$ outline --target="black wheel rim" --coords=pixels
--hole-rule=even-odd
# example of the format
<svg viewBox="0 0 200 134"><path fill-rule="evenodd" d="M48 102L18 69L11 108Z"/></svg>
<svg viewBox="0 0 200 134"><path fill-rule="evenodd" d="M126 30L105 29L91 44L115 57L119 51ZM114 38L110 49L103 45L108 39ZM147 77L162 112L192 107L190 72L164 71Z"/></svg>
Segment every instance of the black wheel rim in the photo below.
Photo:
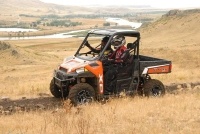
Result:
<svg viewBox="0 0 200 134"><path fill-rule="evenodd" d="M88 103L92 101L92 97L89 91L85 90L81 90L78 94L77 96L77 100L78 104L84 104Z"/></svg>
<svg viewBox="0 0 200 134"><path fill-rule="evenodd" d="M154 86L151 91L153 96L161 96L162 92L162 88L159 86Z"/></svg>

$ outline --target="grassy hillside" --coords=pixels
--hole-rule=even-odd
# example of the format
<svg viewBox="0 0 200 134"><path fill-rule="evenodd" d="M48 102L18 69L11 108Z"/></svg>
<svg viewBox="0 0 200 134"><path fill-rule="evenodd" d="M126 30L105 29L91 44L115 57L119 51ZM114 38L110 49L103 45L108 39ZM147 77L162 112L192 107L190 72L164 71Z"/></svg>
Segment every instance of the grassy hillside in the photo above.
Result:
<svg viewBox="0 0 200 134"><path fill-rule="evenodd" d="M200 57L199 52L200 54L200 27L198 27L200 20L200 10L196 9L192 10L188 10L184 11L176 10L171 11L165 15L163 15L160 19L153 23L145 27L141 28L141 40L142 46L141 44L142 53L167 59L172 60L173 64L172 78L176 77L177 78L170 82L174 82L180 81L184 82L193 81L198 81L200 77L199 69L200 65L199 61Z"/></svg>
<svg viewBox="0 0 200 134"><path fill-rule="evenodd" d="M167 60L171 60L173 64L172 69L172 73L168 74L160 75L152 75L153 79L154 78L160 79L164 84L179 83L183 83L198 82L200 77L199 69L200 65L199 58L200 60L200 38L198 38L200 35L198 24L200 16L199 10L193 10L189 11L171 11L160 19L153 23L147 26L140 29L141 33L141 49L140 53L144 55L167 59ZM9 85L15 80L7 81L1 84L3 89L12 89L10 90L1 90L2 95L8 93L9 91L11 96L15 94L26 94L33 87L27 87L27 91L24 90L24 85L22 84L28 85L32 74L34 78L42 76L45 79L41 81L35 81L31 84L42 82L46 88L42 91L48 92L49 81L52 77L52 72L62 60L66 56L72 55L82 40L75 38L70 38L66 39L50 39L30 40L8 41L6 42L12 46L8 49L0 50L1 54L1 64L2 72L6 72L8 69L8 74L4 73L0 77L1 81L7 80L6 76L11 73L10 77L19 79L24 76L27 84L23 81ZM83 27L92 22L89 19L83 23ZM20 90L12 91L13 86L18 87ZM30 74L29 71L33 69L38 71L35 71ZM29 69L24 67L28 64L29 64ZM24 72L19 74L19 71L22 71L22 67ZM41 87L35 84L36 88ZM46 72L42 74L44 68ZM12 55L13 52L16 55Z"/></svg>
<svg viewBox="0 0 200 134"><path fill-rule="evenodd" d="M142 134L147 133L152 134L159 133L166 134L170 133L177 134L181 133L186 134L190 133L198 134L200 130L200 85L190 84L194 82L199 82L200 76L199 67L200 69L200 29L198 25L200 21L200 15L199 10L179 11L171 11L155 22L148 25L140 29L141 33L141 54L171 60L173 64L172 69L172 73L161 75L152 75L152 77L160 80L166 85L170 84L174 85L173 90L167 93L164 97L158 98L147 98L137 96L133 98L126 97L122 97L114 99L110 99L107 103L103 102L97 102L89 105L78 107L71 107L68 101L53 98L49 91L49 84L53 74L53 70L62 62L63 58L72 55L82 40L81 38L53 39L23 40L17 40L2 42L0 44L0 107L0 133L25 133L32 134L39 133L44 134L48 133L50 134L59 133L64 134L69 133L76 134L100 134L104 133L113 134L131 134L135 133Z"/></svg>
<svg viewBox="0 0 200 134"><path fill-rule="evenodd" d="M184 11L174 10L171 11L165 15L163 15L160 19L153 23L142 29L141 30L143 39L149 41L147 40L152 40L152 42L150 45L151 47L154 43L162 47L164 46L167 47L172 47L178 45L183 46L187 45L195 47L200 43L200 38L198 38L200 34L199 29L200 31L200 27L198 27L200 20L200 8L199 10L193 9L195 10L188 10ZM162 43L166 43L165 45Z"/></svg>

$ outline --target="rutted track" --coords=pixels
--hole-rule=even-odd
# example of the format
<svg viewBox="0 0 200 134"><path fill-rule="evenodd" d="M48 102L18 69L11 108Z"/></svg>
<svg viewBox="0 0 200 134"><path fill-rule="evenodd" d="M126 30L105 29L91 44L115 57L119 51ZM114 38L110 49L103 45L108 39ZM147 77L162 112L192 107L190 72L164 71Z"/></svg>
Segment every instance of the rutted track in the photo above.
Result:
<svg viewBox="0 0 200 134"><path fill-rule="evenodd" d="M16 100L12 100L8 98L1 98L0 101L0 115L10 115L14 113L25 112L36 111L40 111L49 110L53 112L54 111L58 108L62 108L64 103L64 100L62 99L53 98L52 96L46 95L46 96L35 98L24 98L26 97ZM200 92L200 82L195 82L197 83L184 83L178 84L176 83L168 85L165 86L167 94L174 94L176 95L180 93L181 92L190 92L194 93L196 92Z"/></svg>
<svg viewBox="0 0 200 134"><path fill-rule="evenodd" d="M16 112L27 112L41 110L50 110L54 111L54 110L63 106L63 101L64 100L51 97L40 97L36 98L24 98L16 100L11 100L8 98L4 98L0 100L0 116L1 114L5 115L9 115Z"/></svg>

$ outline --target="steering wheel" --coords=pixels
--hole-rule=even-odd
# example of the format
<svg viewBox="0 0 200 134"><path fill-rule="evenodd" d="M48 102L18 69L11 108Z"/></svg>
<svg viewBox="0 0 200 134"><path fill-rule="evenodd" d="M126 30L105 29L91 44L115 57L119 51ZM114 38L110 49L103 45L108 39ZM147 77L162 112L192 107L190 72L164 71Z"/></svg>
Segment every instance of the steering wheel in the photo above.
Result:
<svg viewBox="0 0 200 134"><path fill-rule="evenodd" d="M86 55L86 57L89 53L90 55L92 51L90 51L83 53L79 53L79 55Z"/></svg>
<svg viewBox="0 0 200 134"><path fill-rule="evenodd" d="M102 61L104 61L108 59L108 55L102 55Z"/></svg>

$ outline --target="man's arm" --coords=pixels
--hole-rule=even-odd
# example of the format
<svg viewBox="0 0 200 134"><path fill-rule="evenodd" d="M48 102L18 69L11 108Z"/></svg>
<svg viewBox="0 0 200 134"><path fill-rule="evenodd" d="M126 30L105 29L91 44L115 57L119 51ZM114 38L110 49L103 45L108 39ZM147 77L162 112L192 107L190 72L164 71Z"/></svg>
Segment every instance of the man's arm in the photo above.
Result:
<svg viewBox="0 0 200 134"><path fill-rule="evenodd" d="M85 46L87 46L91 51L95 53L99 53L101 51L99 50L98 50L90 46L90 43L89 45L88 40L85 44Z"/></svg>

